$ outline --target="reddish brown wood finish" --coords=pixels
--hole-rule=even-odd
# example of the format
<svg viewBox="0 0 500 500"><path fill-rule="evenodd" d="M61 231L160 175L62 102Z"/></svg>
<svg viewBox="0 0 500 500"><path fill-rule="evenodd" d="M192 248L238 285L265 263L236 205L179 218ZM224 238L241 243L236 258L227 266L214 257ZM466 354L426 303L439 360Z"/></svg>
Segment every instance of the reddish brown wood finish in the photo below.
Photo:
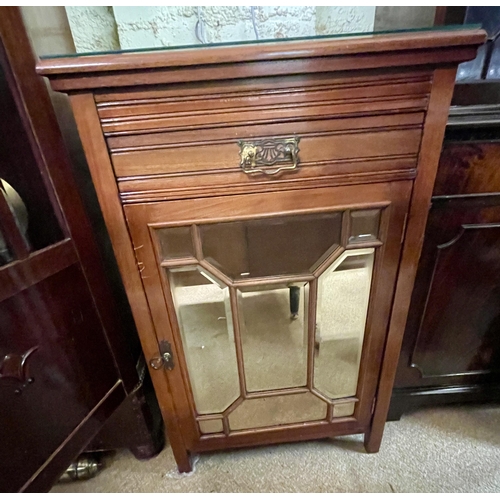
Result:
<svg viewBox="0 0 500 500"><path fill-rule="evenodd" d="M428 112L427 112L416 179L414 185L398 279L385 353L374 412L371 432L365 435L365 444L367 451L375 452L379 449L390 403L391 396L406 319L421 249L440 152L455 80L456 68L450 69L439 69L435 71Z"/></svg>
<svg viewBox="0 0 500 500"><path fill-rule="evenodd" d="M147 360L158 356L158 347L155 330L152 323L148 305L144 293L132 245L122 210L112 168L100 127L99 122L92 94L78 94L70 97L79 132L93 179L97 189L97 194L115 252L122 277L138 330L140 334L143 351ZM180 470L185 472L191 469L188 452L182 436L172 398L163 397L158 400L168 429L170 442ZM150 370L156 394L170 394L171 390L163 373ZM106 186L106 190L101 190L97 186Z"/></svg>
<svg viewBox="0 0 500 500"><path fill-rule="evenodd" d="M41 61L38 66L39 72L51 78L53 89L63 91L170 83L220 80L230 78L248 78L260 76L351 71L378 68L393 68L434 64L456 63L473 58L478 45L484 42L485 36L483 30L455 30L439 32L420 32L379 36L348 37L335 40L320 40L235 46L162 51L137 54L127 53L81 58L60 58Z"/></svg>
<svg viewBox="0 0 500 500"><path fill-rule="evenodd" d="M81 200L57 123L47 87L35 72L35 59L18 9L2 7L0 11L0 108L2 115L0 130L0 177L5 178L19 192L27 206L29 219L28 230L29 248L19 248L12 238L18 230L1 210L2 229L11 247L14 259L6 265L0 265L0 491L47 491L96 434L106 420L138 384L135 362L123 336L130 326L121 322L123 311L118 311L99 249ZM29 353L17 375L14 362Z"/></svg>
<svg viewBox="0 0 500 500"><path fill-rule="evenodd" d="M498 402L500 379L499 305L500 221L500 178L498 168L500 153L497 129L469 127L448 130L449 139L445 139L432 199L432 204L406 326L390 409L390 418L398 418L405 412L423 406L457 403Z"/></svg>
<svg viewBox="0 0 500 500"><path fill-rule="evenodd" d="M481 30L464 30L311 41L261 44L47 60L38 64L39 73L48 76L54 89L69 92L94 181L147 358L158 356L158 342L165 339L171 344L176 367L171 371L151 370L180 470L189 470L189 452L360 432L364 432L367 451L378 451L387 412L402 335L422 239L457 63L475 56L477 46L485 40ZM367 207L383 207L372 291L354 417L307 423L266 429L229 432L225 417L230 409L241 403L241 397L224 413L224 433L201 437L197 424L193 398L168 281L154 241L154 229L168 225L181 225ZM247 176L239 168L238 139L287 137L299 135L299 169L274 176ZM231 286L232 280L219 276Z"/></svg>
<svg viewBox="0 0 500 500"><path fill-rule="evenodd" d="M172 388L184 386L183 392L191 394L187 367L184 362L182 345L169 288L159 264L161 260L155 255L148 228L172 225L183 225L244 219L252 217L266 217L315 212L324 212L384 205L386 207L381 236L385 245L378 250L373 288L358 391L360 401L355 417L347 420L351 423L354 434L360 426L366 429L369 423L391 302L396 274L405 215L411 187L410 182L336 188L319 188L313 191L285 191L263 195L244 195L219 198L200 199L151 204L134 204L126 207L125 212L136 251L137 260L142 263L143 284L152 313L158 341L167 340L173 347L174 357L181 366L181 370L165 372ZM183 411L185 420L184 427L191 430L189 449L199 451L199 436L194 419L196 414L192 404ZM240 443L240 431L220 439L219 447ZM336 421L329 426L318 423L318 437L324 437L336 430ZM265 431L253 430L255 443L265 443ZM286 440L296 427L290 426L289 432L284 432L274 442ZM238 321L234 317L237 349L239 344ZM205 437L215 449L217 439ZM243 384L242 393L246 398L246 390ZM165 288L164 296L157 292Z"/></svg>

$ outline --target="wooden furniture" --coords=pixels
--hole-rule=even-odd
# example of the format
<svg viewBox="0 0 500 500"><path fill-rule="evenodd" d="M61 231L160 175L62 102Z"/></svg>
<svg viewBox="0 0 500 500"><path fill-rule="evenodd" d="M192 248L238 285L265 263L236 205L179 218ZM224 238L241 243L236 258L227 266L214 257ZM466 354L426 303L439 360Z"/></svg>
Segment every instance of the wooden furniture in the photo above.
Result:
<svg viewBox="0 0 500 500"><path fill-rule="evenodd" d="M164 442L164 428L160 410L158 405L144 359L116 263L89 174L84 152L81 144L69 101L66 95L50 91L50 96L65 146L73 169L66 175L73 175L78 186L78 190L84 204L93 228L93 234L101 250L106 276L112 287L113 298L119 308L122 326L120 338L130 350L136 366L137 378L135 386L123 403L106 422L97 435L86 448L85 452L107 451L127 447L137 459L144 460L154 457L162 450ZM36 78L35 68L31 68Z"/></svg>
<svg viewBox="0 0 500 500"><path fill-rule="evenodd" d="M119 288L108 283L109 273L81 199L57 124L47 89L35 71L35 61L17 9L1 8L0 15L0 107L2 114L0 125L0 176L21 196L27 212L27 226L12 213L6 196L13 191L0 191L0 345L0 492L47 491L75 458L85 449L111 416L119 427L129 429L129 435L122 436L121 446L129 446L139 455L156 453L162 441L155 438L150 423L154 409L145 408L143 389L136 366L140 351L132 322L126 322L128 304L119 301ZM100 439L104 440L110 433L104 429ZM135 425L130 426L131 415Z"/></svg>
<svg viewBox="0 0 500 500"><path fill-rule="evenodd" d="M364 432L366 451L376 452L380 445L454 81L457 63L474 57L486 34L480 30L432 31L157 51L46 59L37 64L39 73L49 78L53 89L68 93L94 182L180 471L191 470L189 453ZM299 287L299 317L290 320L290 287Z"/></svg>
<svg viewBox="0 0 500 500"><path fill-rule="evenodd" d="M438 169L424 242L409 313L391 404L389 417L396 420L405 412L424 406L458 403L499 402L500 398L500 340L499 336L500 300L499 290L500 270L500 177L499 173L500 149L500 90L498 82L457 85Z"/></svg>

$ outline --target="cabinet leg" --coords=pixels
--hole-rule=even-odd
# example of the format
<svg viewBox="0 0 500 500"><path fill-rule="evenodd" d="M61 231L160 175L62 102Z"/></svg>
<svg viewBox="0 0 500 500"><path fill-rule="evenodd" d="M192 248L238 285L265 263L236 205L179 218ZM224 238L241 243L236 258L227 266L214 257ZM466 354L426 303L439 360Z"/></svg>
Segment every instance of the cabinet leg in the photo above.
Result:
<svg viewBox="0 0 500 500"><path fill-rule="evenodd" d="M382 426L382 431L379 431L373 428L366 432L364 436L364 448L367 453L376 453L379 451L381 443L383 428Z"/></svg>
<svg viewBox="0 0 500 500"><path fill-rule="evenodd" d="M192 464L191 457L189 451L184 448L180 449L177 447L172 446L174 457L176 461L179 473L187 473L192 471Z"/></svg>

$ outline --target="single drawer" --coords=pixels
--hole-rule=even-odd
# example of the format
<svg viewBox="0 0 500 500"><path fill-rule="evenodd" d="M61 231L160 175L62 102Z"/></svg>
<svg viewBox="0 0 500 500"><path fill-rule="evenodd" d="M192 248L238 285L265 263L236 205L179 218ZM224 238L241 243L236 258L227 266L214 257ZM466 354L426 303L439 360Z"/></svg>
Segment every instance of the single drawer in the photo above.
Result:
<svg viewBox="0 0 500 500"><path fill-rule="evenodd" d="M417 113L330 120L313 120L305 122L218 129L219 138L201 141L175 142L175 137L170 137L173 143L156 148L148 148L110 153L123 203L165 200L197 196L266 191L278 189L375 182L413 178L416 171L424 114ZM247 145L258 147L261 161L244 161L245 149ZM284 151L288 144L293 145L294 153ZM267 157L267 163L261 160L263 156ZM274 163L273 156L279 158Z"/></svg>
<svg viewBox="0 0 500 500"><path fill-rule="evenodd" d="M272 172L276 170L272 165L281 166L286 169L296 162L297 171L319 166L328 166L333 173L338 171L338 164L352 164L347 171L371 170L370 162L404 157L414 167L420 143L423 113L413 113L346 119L317 120L242 127L225 127L213 135L198 130L191 141L187 141L185 135L171 133L167 144L125 151L111 152L113 167L118 178L155 175L170 175L174 174L193 175L221 172L241 172L245 146L267 149L265 155L249 164L255 163L265 171ZM276 158L286 141L295 142L297 151L294 158L291 153Z"/></svg>
<svg viewBox="0 0 500 500"><path fill-rule="evenodd" d="M196 195L203 191L230 189L237 192L267 189L279 183L301 182L305 185L329 178L332 183L374 182L399 178L410 178L415 172L423 125L430 89L430 74L425 71L410 74L366 75L344 78L321 74L307 77L256 79L243 82L217 82L204 87L194 85L182 91L173 87L129 93L97 94L96 99L100 120L123 201L166 199Z"/></svg>

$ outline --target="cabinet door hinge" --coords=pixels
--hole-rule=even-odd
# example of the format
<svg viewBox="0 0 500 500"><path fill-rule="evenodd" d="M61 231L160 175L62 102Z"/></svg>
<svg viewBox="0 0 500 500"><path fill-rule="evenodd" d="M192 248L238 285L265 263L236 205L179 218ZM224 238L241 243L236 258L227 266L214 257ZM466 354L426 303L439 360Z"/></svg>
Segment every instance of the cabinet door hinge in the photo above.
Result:
<svg viewBox="0 0 500 500"><path fill-rule="evenodd" d="M153 369L158 370L163 367L171 371L174 367L174 360L172 351L170 343L165 340L159 341L159 356L153 358L148 362Z"/></svg>
<svg viewBox="0 0 500 500"><path fill-rule="evenodd" d="M374 397L372 402L371 411L372 416L373 414L375 409L376 401L376 397Z"/></svg>

